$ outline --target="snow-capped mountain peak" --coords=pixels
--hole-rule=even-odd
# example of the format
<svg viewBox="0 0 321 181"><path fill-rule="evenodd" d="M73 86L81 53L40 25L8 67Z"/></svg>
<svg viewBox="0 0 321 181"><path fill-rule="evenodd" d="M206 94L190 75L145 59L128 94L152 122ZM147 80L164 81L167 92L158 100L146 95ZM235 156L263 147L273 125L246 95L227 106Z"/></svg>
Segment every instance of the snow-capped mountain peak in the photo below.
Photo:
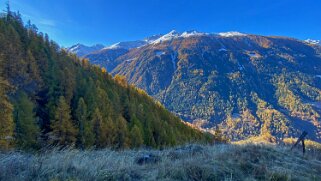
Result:
<svg viewBox="0 0 321 181"><path fill-rule="evenodd" d="M67 49L68 52L74 53L81 57L84 56L89 53L100 50L101 49L105 46L104 45L98 44L92 46L88 46L81 44L78 43L78 44L72 46L68 48Z"/></svg>
<svg viewBox="0 0 321 181"><path fill-rule="evenodd" d="M247 34L242 33L234 31L226 32L216 33L218 34L211 33L207 33L199 32L194 30L190 31L186 31L182 33L180 33L174 30L172 30L172 31L164 35L152 42L150 43L153 44L157 44L166 41L172 40L176 38L186 38L194 36L198 36L213 35L218 35L224 37L242 36L246 36Z"/></svg>
<svg viewBox="0 0 321 181"><path fill-rule="evenodd" d="M131 41L123 42L119 42L110 46L105 47L104 49L125 49L130 50L128 49L136 48L142 46L146 44L146 42L142 40L138 40L136 41Z"/></svg>
<svg viewBox="0 0 321 181"><path fill-rule="evenodd" d="M171 40L175 38L179 37L180 34L175 30L173 30L168 33L155 40L152 42L150 43L154 44L157 44L162 42Z"/></svg>
<svg viewBox="0 0 321 181"><path fill-rule="evenodd" d="M226 37L241 36L245 36L247 35L239 32L233 31L229 31L231 32L222 32L217 34L220 36Z"/></svg>
<svg viewBox="0 0 321 181"><path fill-rule="evenodd" d="M145 42L150 43L158 39L164 35L160 34L157 34L159 35L155 35L145 38L144 40Z"/></svg>
<svg viewBox="0 0 321 181"><path fill-rule="evenodd" d="M193 30L194 31L186 31L181 34L181 37L187 38L188 37L195 36L199 36L206 35L209 33L204 33Z"/></svg>
<svg viewBox="0 0 321 181"><path fill-rule="evenodd" d="M131 41L119 42L109 46L105 47L102 47L104 46L98 44L93 46L86 46L81 44L77 44L67 49L70 52L76 53L79 56L83 56L96 51L100 50L121 49L129 50L134 48L138 48L147 45L151 44L153 45L161 43L167 41L171 41L178 38L187 38L195 36L210 36L210 35L226 37L241 36L245 36L248 34L244 34L239 32L234 31L217 33L206 33L195 31L196 30L182 32L182 33L175 30L173 30L166 34L164 34L154 35L141 40ZM306 40L310 43L315 44L320 43L320 41L312 40Z"/></svg>
<svg viewBox="0 0 321 181"><path fill-rule="evenodd" d="M307 42L305 43L316 45L321 45L321 40L318 40L308 39L303 41Z"/></svg>
<svg viewBox="0 0 321 181"><path fill-rule="evenodd" d="M207 33L203 33L199 32L192 30L194 31L186 31L182 33L177 32L176 30L173 30L168 33L164 35L152 42L150 43L152 44L156 44L166 41L172 40L176 38L185 38L193 36L198 36L207 35Z"/></svg>
<svg viewBox="0 0 321 181"><path fill-rule="evenodd" d="M68 48L68 51L76 53L79 48L79 47L82 45L78 43L78 44L71 46L73 47Z"/></svg>

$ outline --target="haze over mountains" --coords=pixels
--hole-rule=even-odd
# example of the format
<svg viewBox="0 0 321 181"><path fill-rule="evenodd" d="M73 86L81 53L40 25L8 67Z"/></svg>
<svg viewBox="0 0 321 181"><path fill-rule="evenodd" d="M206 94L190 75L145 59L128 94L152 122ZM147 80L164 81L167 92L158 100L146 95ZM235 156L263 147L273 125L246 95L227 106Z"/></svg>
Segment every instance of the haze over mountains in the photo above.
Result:
<svg viewBox="0 0 321 181"><path fill-rule="evenodd" d="M149 41L129 47L117 46L106 48L84 56L89 59L92 63L101 65L114 75L118 74L126 76L128 82L136 85L158 100L183 119L203 128L209 129L219 126L227 136L234 140L245 139L254 136L260 136L281 138L285 137L298 136L302 130L307 130L311 139L320 141L321 137L321 108L320 104L321 98L321 61L319 41L315 40L308 40L304 41L286 37L252 35L235 32L230 32L214 34L193 31L181 33L173 31Z"/></svg>

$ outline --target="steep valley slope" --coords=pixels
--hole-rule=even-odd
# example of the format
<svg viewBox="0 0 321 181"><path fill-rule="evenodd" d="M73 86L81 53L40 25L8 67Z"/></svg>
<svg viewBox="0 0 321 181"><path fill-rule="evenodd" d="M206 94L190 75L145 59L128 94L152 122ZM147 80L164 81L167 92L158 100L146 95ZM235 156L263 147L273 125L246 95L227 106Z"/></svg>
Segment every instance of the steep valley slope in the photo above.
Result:
<svg viewBox="0 0 321 181"><path fill-rule="evenodd" d="M287 37L264 36L245 34L234 32L215 34L210 34L193 32L178 33L173 31L144 46L132 49L116 58L112 59L113 67L105 67L114 75L119 74L125 76L130 84L134 84L161 102L170 110L178 115L183 119L205 129L212 130L219 126L224 134L233 140L240 140L255 136L270 136L278 138L297 136L304 130L309 131L309 138L316 141L321 141L321 109L320 105L321 97L321 61L320 46L315 44ZM106 66L102 57L101 61L95 63Z"/></svg>

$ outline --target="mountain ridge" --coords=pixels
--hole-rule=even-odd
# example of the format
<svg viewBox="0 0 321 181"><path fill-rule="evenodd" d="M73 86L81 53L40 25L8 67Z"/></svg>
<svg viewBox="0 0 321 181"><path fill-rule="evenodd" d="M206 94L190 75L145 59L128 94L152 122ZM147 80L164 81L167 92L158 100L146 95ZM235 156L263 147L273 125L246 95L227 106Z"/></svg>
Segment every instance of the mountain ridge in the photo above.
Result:
<svg viewBox="0 0 321 181"><path fill-rule="evenodd" d="M101 44L97 44L90 46L89 46L82 44L79 43L77 44L67 48L66 49L68 52L76 54L80 57L84 56L90 53L92 53L96 51L100 50L105 47L105 46Z"/></svg>
<svg viewBox="0 0 321 181"><path fill-rule="evenodd" d="M96 44L91 46L87 46L80 43L79 43L67 48L68 53L69 52L74 53L81 57L95 53L98 51L101 51L105 49L125 49L129 50L130 49L137 48L150 44L155 44L163 42L161 41L166 41L171 40L175 38L187 38L191 36L217 36L226 37L241 36L254 35L256 34L251 34L243 33L236 31L231 31L215 33L201 32L194 30L190 30L181 32L175 31L177 30L173 30L165 34L160 34L154 35L144 38L140 40L124 41L120 42L107 46L101 47L104 45L100 44ZM302 41L307 43L310 44L317 45L321 45L321 44L320 40L316 40L312 39L301 40L297 39L298 41ZM84 52L80 50L78 54L77 50L79 49L84 48L90 49L96 46L99 45L99 49L85 50L85 52ZM256 35L259 36L274 37L278 37L291 38L286 36L264 35ZM77 49L77 45L78 46L83 46L81 47ZM297 38L292 38L295 39Z"/></svg>
<svg viewBox="0 0 321 181"><path fill-rule="evenodd" d="M173 30L168 33L164 34L160 34L154 35L144 38L141 40L126 41L120 42L101 48L102 44L97 44L90 46L89 46L79 43L67 48L68 53L69 52L74 53L81 57L88 54L94 53L97 51L101 51L107 49L125 49L130 50L128 49L136 48L149 44L155 44L168 39L174 38L194 36L207 35L211 35L230 36L234 36L247 35L242 33L234 31L217 33L207 33L199 32L195 30L183 31L185 32L180 33L175 30ZM93 47L97 47L98 45L101 49L96 49ZM94 50L90 51L90 48Z"/></svg>
<svg viewBox="0 0 321 181"><path fill-rule="evenodd" d="M149 94L161 102L169 109L178 115L183 119L205 128L221 127L225 134L236 140L242 139L263 134L270 134L279 138L297 136L301 129L309 129L312 139L320 141L320 110L314 102L320 101L320 88L318 76L321 75L320 68L320 47L304 41L289 37L277 36L264 36L232 32L221 34L199 34L183 37L182 33L172 32L161 37L161 41L130 50L115 59L111 60L114 64L110 70L113 75L119 74L125 76L129 82L145 90ZM250 122L244 122L247 118Z"/></svg>

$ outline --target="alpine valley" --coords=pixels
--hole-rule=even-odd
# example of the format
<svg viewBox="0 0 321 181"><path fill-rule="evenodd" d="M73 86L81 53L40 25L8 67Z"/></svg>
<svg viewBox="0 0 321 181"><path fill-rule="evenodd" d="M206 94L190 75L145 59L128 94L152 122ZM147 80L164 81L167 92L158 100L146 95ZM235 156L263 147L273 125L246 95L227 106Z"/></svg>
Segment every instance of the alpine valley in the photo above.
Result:
<svg viewBox="0 0 321 181"><path fill-rule="evenodd" d="M262 137L271 141L291 137L297 137L304 129L309 133L308 138L317 141L321 142L321 50L320 41L314 40L308 40L304 41L287 37L251 35L237 32L215 33L203 33L192 31L181 33L172 30L169 34L154 36L143 40L131 42L122 42L85 55L92 63L104 66L112 75L124 75L128 82L142 89L162 103L165 107L179 116L184 120L210 132L219 127L224 134L232 140L241 140L254 137Z"/></svg>
<svg viewBox="0 0 321 181"><path fill-rule="evenodd" d="M6 0L5 8L0 14L0 181L199 181L321 181L321 61L320 10L321 2L308 2L272 1L268 3L252 1L184 1L103 1L99 0L85 1L18 1ZM208 31L162 32L173 27L180 30L196 28ZM244 32L235 31L216 33L209 32L236 28ZM290 35L298 38L280 36L266 36L270 34ZM246 32L256 32L263 35L250 34ZM114 44L109 43L123 40Z"/></svg>

